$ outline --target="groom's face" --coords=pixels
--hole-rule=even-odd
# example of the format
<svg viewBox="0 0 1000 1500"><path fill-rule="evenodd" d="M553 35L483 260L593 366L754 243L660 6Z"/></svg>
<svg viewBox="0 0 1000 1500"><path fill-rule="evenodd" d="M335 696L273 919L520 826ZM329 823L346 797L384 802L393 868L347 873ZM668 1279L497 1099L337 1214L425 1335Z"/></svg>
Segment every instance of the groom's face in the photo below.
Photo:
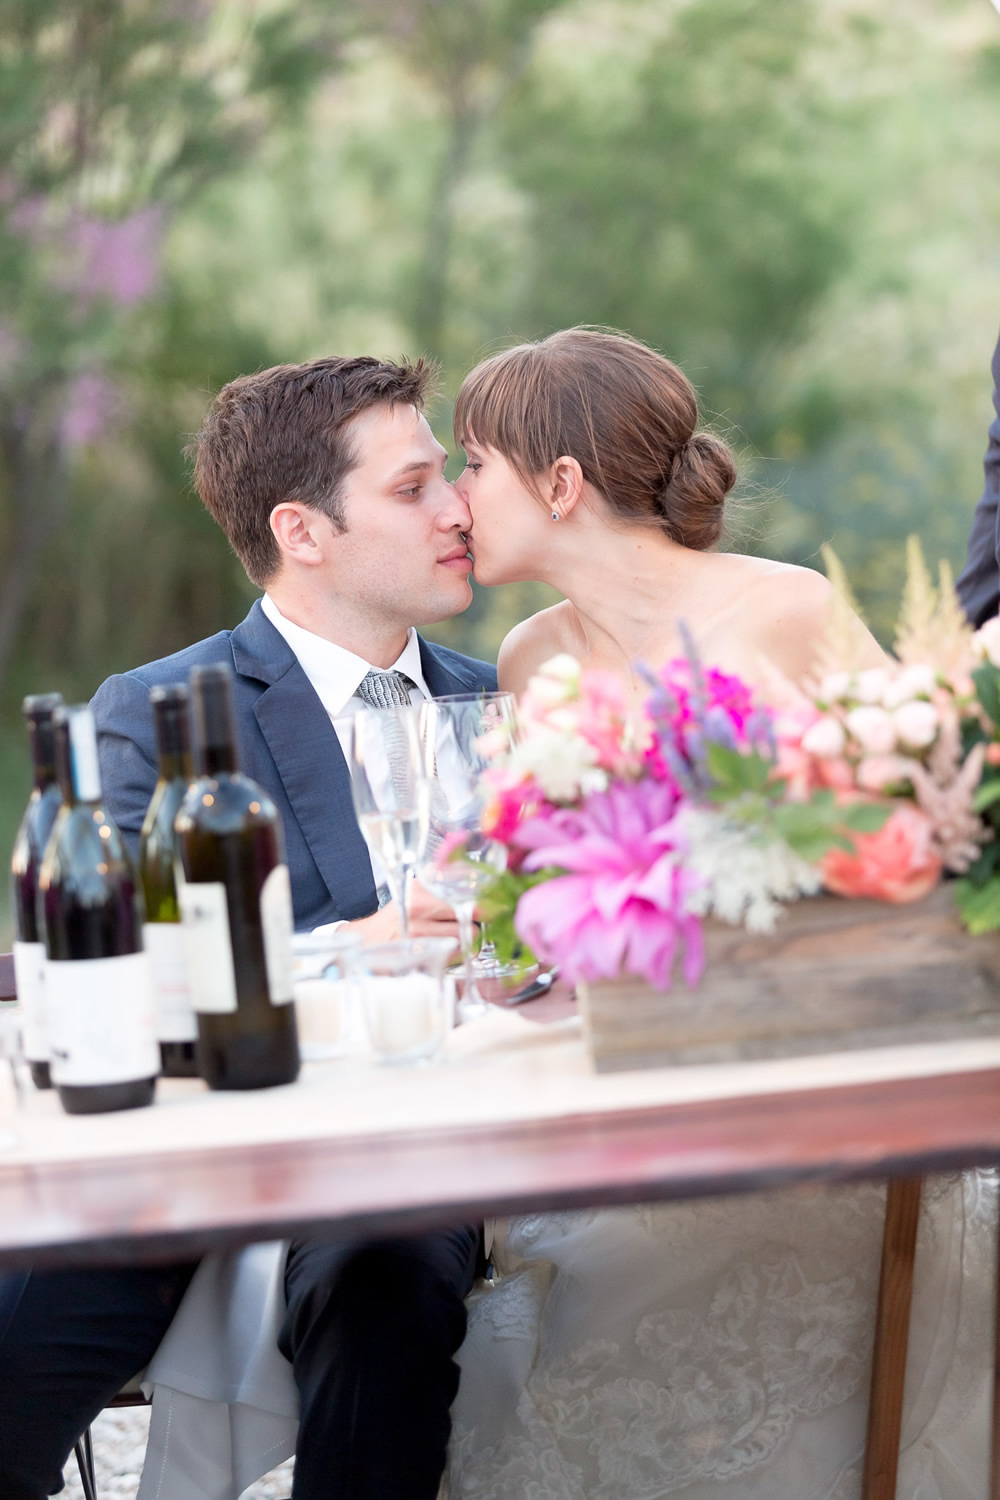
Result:
<svg viewBox="0 0 1000 1500"><path fill-rule="evenodd" d="M471 602L470 570L464 534L472 522L467 504L443 475L447 452L434 437L425 418L410 405L372 407L351 422L350 438L358 461L345 479L342 497L345 532L334 538L331 550L332 584L339 595L353 597L362 608L377 612L382 619L407 626L428 624L464 611Z"/></svg>

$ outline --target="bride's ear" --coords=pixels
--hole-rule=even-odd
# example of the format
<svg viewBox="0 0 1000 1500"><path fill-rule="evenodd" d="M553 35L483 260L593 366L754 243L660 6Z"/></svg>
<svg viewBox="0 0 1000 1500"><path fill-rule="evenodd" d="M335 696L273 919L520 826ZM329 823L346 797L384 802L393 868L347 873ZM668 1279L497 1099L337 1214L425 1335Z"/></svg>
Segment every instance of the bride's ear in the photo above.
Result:
<svg viewBox="0 0 1000 1500"><path fill-rule="evenodd" d="M554 518L565 519L569 516L580 499L585 481L581 466L575 458L565 455L556 460L550 471L550 508Z"/></svg>

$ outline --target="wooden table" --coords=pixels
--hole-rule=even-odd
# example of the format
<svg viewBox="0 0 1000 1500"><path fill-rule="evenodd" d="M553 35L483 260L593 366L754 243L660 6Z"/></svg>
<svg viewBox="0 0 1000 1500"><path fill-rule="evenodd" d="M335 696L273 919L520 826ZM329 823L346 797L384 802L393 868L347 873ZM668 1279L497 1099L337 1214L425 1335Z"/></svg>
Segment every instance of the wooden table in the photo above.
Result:
<svg viewBox="0 0 1000 1500"><path fill-rule="evenodd" d="M908 1309L907 1250L915 1234L918 1189L913 1182L926 1172L1000 1164L1000 1068L976 1072L891 1081L455 1130L433 1130L140 1157L0 1166L0 1268L126 1263L188 1257L211 1249L294 1235L356 1236L402 1232L501 1214L745 1192L805 1182L888 1177L892 1183L876 1349L887 1350L891 1369L875 1370L865 1500L893 1500ZM1000 1464L995 1459L992 1495L1000 1500Z"/></svg>

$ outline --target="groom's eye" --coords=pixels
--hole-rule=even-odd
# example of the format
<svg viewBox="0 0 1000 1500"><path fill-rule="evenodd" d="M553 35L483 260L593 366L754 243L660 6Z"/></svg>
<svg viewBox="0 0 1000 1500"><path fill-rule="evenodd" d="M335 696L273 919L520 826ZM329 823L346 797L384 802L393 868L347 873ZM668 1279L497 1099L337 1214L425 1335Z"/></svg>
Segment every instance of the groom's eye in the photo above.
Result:
<svg viewBox="0 0 1000 1500"><path fill-rule="evenodd" d="M481 463L467 459L465 465L465 471L471 472L474 474L479 472L482 467Z"/></svg>

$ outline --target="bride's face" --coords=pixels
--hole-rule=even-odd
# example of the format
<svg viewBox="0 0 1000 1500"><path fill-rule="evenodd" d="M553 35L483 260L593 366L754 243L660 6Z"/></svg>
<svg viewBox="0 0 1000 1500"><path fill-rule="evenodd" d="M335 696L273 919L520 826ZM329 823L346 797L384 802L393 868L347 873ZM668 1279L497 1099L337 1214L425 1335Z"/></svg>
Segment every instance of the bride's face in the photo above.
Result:
<svg viewBox="0 0 1000 1500"><path fill-rule="evenodd" d="M466 465L454 487L467 503L472 515L472 528L468 535L469 549L474 560L474 577L479 584L490 585L540 578L539 563L549 539L545 527L554 525L539 496L528 488L505 458L494 449L478 445L470 435L465 444Z"/></svg>

